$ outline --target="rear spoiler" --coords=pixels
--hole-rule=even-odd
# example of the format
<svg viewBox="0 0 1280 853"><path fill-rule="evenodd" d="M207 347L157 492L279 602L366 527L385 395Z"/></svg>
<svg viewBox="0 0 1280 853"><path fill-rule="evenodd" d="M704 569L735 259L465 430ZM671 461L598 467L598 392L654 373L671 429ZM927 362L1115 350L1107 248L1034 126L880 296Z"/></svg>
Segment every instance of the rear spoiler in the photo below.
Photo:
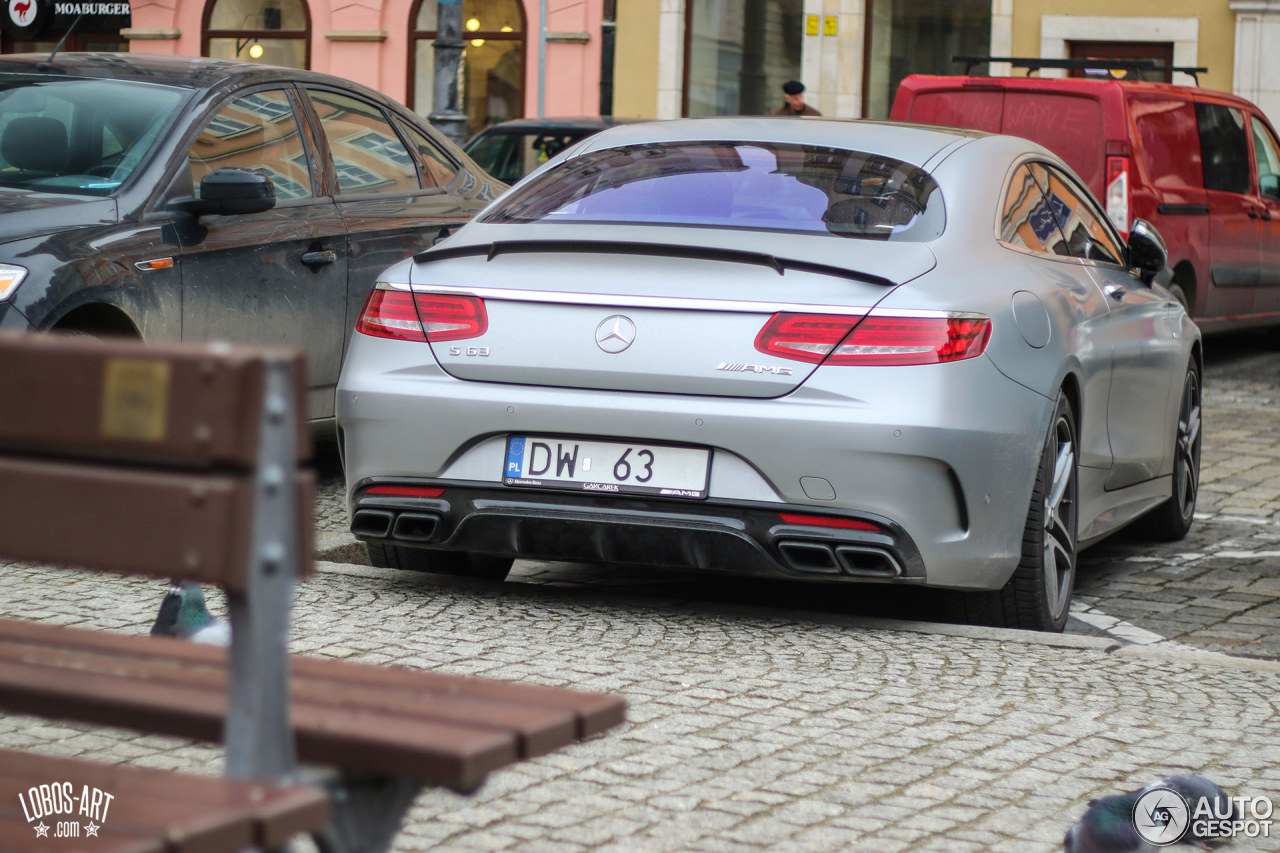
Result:
<svg viewBox="0 0 1280 853"><path fill-rule="evenodd" d="M782 276L788 269L827 275L889 287L897 286L895 282L879 276L847 270L839 267L780 257L764 253L721 248L619 241L565 240L545 240L541 241L504 241L466 246L435 248L414 255L414 261L421 263L464 257L485 256L488 262L500 254L527 253L602 253L712 260L769 267Z"/></svg>
<svg viewBox="0 0 1280 853"><path fill-rule="evenodd" d="M978 56L968 55L952 55L952 61L965 64L965 76L969 75L974 66L985 63L1007 63L1016 68L1027 68L1028 74L1045 68L1075 70L1117 70L1132 71L1140 76L1142 71L1154 71L1162 73L1181 72L1191 76L1199 86L1199 73L1207 73L1208 67L1184 67L1159 65L1152 59L1058 59Z"/></svg>

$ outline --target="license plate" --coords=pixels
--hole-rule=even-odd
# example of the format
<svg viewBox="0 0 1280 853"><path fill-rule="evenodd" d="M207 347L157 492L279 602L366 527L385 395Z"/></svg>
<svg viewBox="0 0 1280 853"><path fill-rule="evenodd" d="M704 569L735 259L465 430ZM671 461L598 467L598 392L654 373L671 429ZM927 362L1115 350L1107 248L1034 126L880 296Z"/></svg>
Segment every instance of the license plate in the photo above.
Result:
<svg viewBox="0 0 1280 853"><path fill-rule="evenodd" d="M503 481L506 486L560 488L586 492L642 494L694 499L706 498L711 456L710 449L632 442L610 442L523 435L509 437Z"/></svg>

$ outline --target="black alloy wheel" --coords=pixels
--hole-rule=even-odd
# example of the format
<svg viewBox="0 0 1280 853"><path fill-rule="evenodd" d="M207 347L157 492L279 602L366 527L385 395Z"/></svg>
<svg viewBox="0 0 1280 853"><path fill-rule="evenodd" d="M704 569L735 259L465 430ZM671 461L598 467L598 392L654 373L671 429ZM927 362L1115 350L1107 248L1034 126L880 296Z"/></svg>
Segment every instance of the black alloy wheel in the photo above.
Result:
<svg viewBox="0 0 1280 853"><path fill-rule="evenodd" d="M1173 491L1169 500L1154 509L1138 523L1139 532L1159 541L1178 541L1185 537L1193 522L1199 487L1202 437L1201 381L1198 368L1193 359L1189 367L1183 384L1173 446Z"/></svg>

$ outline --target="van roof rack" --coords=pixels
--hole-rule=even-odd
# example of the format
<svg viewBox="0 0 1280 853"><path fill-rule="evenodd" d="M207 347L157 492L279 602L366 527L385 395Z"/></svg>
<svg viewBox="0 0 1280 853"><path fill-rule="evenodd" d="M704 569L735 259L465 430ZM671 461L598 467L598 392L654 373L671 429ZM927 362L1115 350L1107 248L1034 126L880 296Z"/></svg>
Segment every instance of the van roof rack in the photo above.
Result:
<svg viewBox="0 0 1280 853"><path fill-rule="evenodd" d="M1178 72L1189 74L1199 86L1198 73L1207 73L1208 67L1183 67L1162 65L1151 59L1061 59L1022 57L1004 57L961 55L952 55L952 61L965 63L965 76L969 75L974 66L984 63L1000 62L1007 63L1016 68L1026 68L1029 73L1046 68L1076 70L1120 70L1136 72L1139 76L1143 71Z"/></svg>

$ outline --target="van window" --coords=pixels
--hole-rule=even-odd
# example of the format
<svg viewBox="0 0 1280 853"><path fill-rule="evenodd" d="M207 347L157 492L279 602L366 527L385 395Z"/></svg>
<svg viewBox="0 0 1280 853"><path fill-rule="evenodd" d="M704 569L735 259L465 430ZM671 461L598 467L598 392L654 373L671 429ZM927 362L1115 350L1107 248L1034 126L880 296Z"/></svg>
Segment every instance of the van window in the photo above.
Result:
<svg viewBox="0 0 1280 853"><path fill-rule="evenodd" d="M1040 180L1033 176L1027 165L1018 168L1010 182L1001 207L1000 241L1008 245L1040 254L1063 256L1071 255L1066 241L1058 225L1058 219L1052 210L1042 188L1047 182L1047 178ZM1043 173L1044 167L1032 163L1034 168Z"/></svg>
<svg viewBox="0 0 1280 853"><path fill-rule="evenodd" d="M1140 139L1143 164L1150 181L1158 187L1179 188L1200 188L1205 186L1199 140L1199 133L1194 104L1188 101L1170 100L1135 100L1130 106Z"/></svg>
<svg viewBox="0 0 1280 853"><path fill-rule="evenodd" d="M1196 105L1204 173L1204 187L1208 189L1243 194L1249 193L1251 188L1248 149L1244 117L1240 110L1216 104L1198 103Z"/></svg>
<svg viewBox="0 0 1280 853"><path fill-rule="evenodd" d="M1078 189L1066 175L1055 167L1041 167L1047 181L1045 187L1050 209L1057 215L1058 223L1066 237L1072 255L1084 259L1115 264L1122 264L1123 253L1116 239L1106 225L1106 218L1085 193Z"/></svg>
<svg viewBox="0 0 1280 853"><path fill-rule="evenodd" d="M1100 105L1096 98L1054 93L1011 91L1006 92L1002 133L1021 137L1041 145L1061 157L1076 173L1087 186L1101 187L1104 149Z"/></svg>
<svg viewBox="0 0 1280 853"><path fill-rule="evenodd" d="M1004 93L1002 89L971 89L958 91L924 92L919 94L912 100L909 119L913 122L948 127L966 128L993 133L1001 133Z"/></svg>
<svg viewBox="0 0 1280 853"><path fill-rule="evenodd" d="M1263 196L1280 201L1280 155L1275 138L1261 120L1255 116L1251 118L1254 141L1255 154L1257 161L1260 192Z"/></svg>

